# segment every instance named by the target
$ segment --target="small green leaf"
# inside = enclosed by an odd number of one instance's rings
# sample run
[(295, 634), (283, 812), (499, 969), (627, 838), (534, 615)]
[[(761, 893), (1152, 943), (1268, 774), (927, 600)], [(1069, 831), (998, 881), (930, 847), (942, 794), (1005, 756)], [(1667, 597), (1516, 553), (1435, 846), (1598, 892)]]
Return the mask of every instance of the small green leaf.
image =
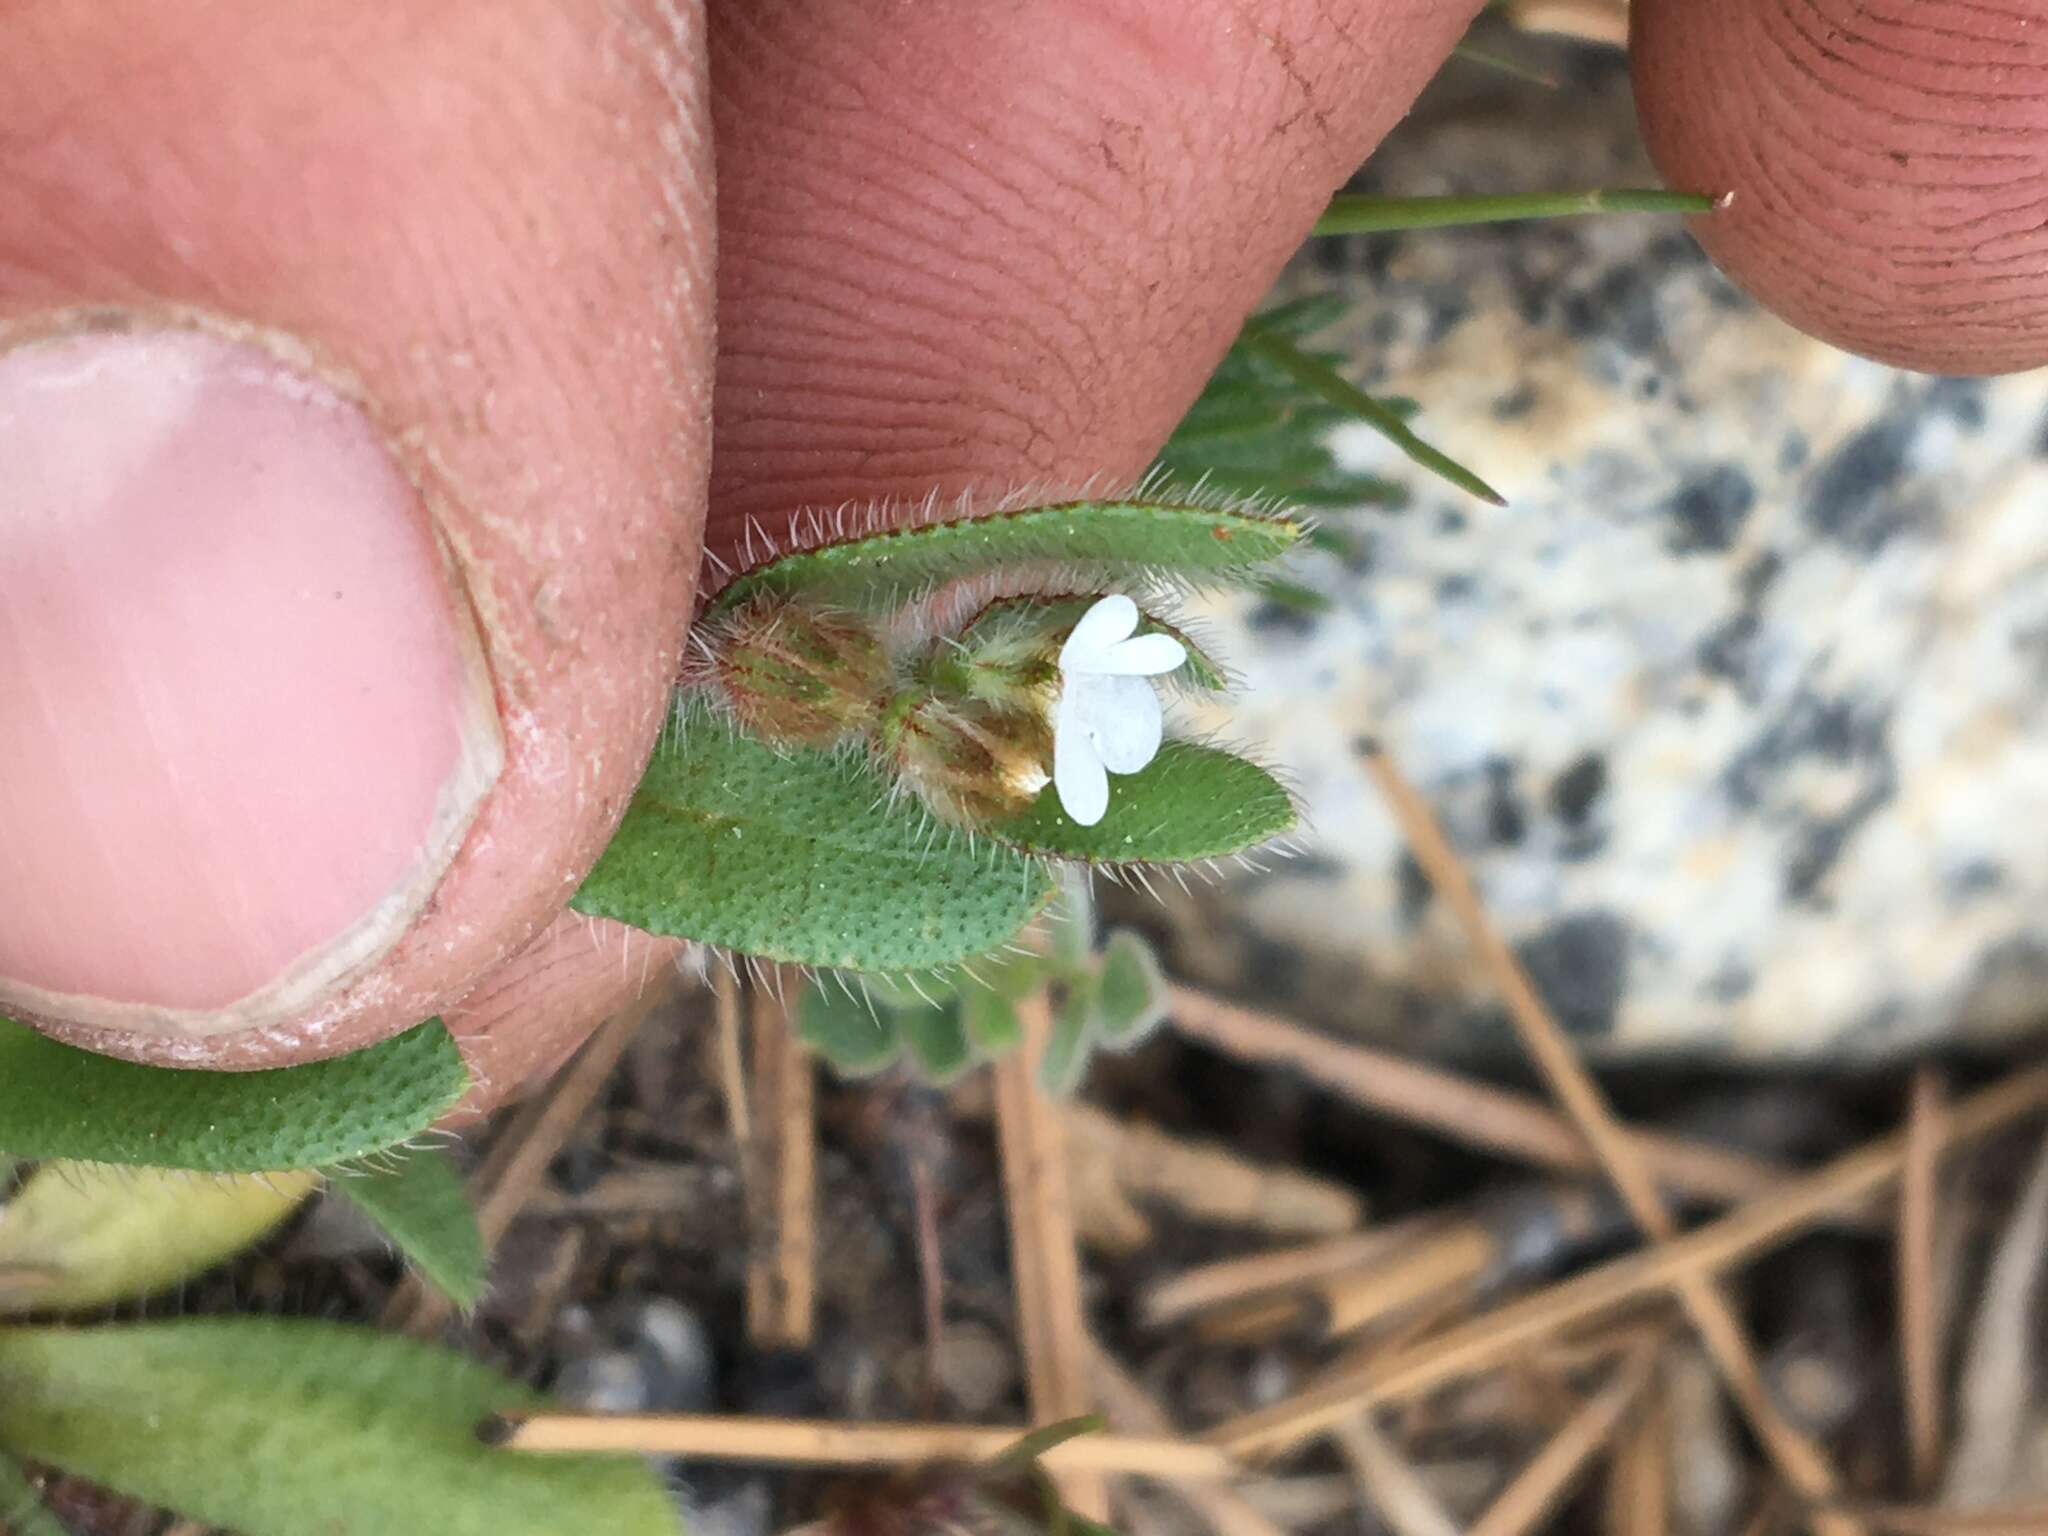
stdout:
[(903, 1011), (896, 1015), (896, 1025), (922, 1075), (929, 1081), (942, 1084), (956, 1077), (975, 1061), (975, 1053), (964, 1027), (959, 1008), (952, 1003)]
[(451, 1158), (437, 1150), (415, 1150), (387, 1166), (330, 1170), (334, 1189), (365, 1213), (428, 1281), (466, 1312), (483, 1296), (488, 1261), (475, 1214)]
[(1080, 1085), (1092, 1052), (1091, 1031), (1099, 979), (1093, 971), (1083, 971), (1064, 979), (1054, 1013), (1052, 1027), (1040, 1065), (1039, 1078), (1046, 1091), (1057, 1096), (1068, 1096)]
[(701, 700), (680, 703), (675, 743), (658, 751), (615, 837), (571, 905), (584, 913), (777, 960), (861, 971), (908, 971), (954, 963), (1003, 945), (1037, 914), (1051, 895), (1050, 879), (1039, 865), (984, 839), (973, 843), (936, 823), (913, 797), (897, 794), (864, 756), (848, 751), (777, 751), (738, 732)]
[(214, 1177), (154, 1168), (119, 1168), (96, 1163), (51, 1162), (40, 1165), (0, 1210), (0, 1314), (81, 1310), (157, 1294), (227, 1261), (280, 1225), (319, 1183), (311, 1171)]
[(42, 1501), (23, 1468), (12, 1458), (0, 1452), (0, 1531), (13, 1536), (70, 1536)]
[(982, 1056), (997, 1056), (1013, 1049), (1022, 1041), (1023, 1031), (1015, 1000), (988, 987), (971, 985), (964, 989), (957, 1004), (965, 1033)]
[(736, 579), (719, 593), (710, 612), (715, 615), (763, 592), (795, 592), (854, 607), (892, 609), (932, 584), (1020, 566), (1042, 565), (1108, 584), (1165, 576), (1192, 583), (1236, 580), (1287, 553), (1301, 537), (1300, 527), (1288, 521), (1190, 502), (1133, 500), (1065, 503), (910, 527), (785, 556)]
[(1168, 1003), (1167, 985), (1161, 967), (1150, 946), (1135, 932), (1120, 929), (1111, 935), (1104, 949), (1097, 993), (1094, 1001), (1096, 1033), (1108, 1044), (1125, 1044), (1151, 1031), (1166, 1015)]
[(800, 1039), (845, 1075), (866, 1076), (884, 1070), (898, 1058), (902, 1044), (894, 1011), (850, 994), (845, 988), (822, 979), (805, 987), (797, 1009), (797, 1031)]
[(1263, 769), (1226, 751), (1184, 742), (1167, 742), (1151, 763), (1137, 774), (1113, 778), (1107, 813), (1097, 825), (1083, 828), (1066, 815), (1052, 786), (1043, 791), (1030, 809), (988, 829), (991, 836), (1020, 849), (1049, 857), (1099, 864), (1177, 863), (1229, 856), (1281, 836), (1294, 827), (1297, 813), (1286, 791)]
[(0, 1150), (23, 1158), (73, 1160), (235, 1173), (300, 1169), (360, 1158), (398, 1144), (428, 1128), (457, 1103), (469, 1087), (469, 1073), (452, 1038), (438, 1019), (359, 1052), (303, 1066), (243, 1073), (167, 1069), (137, 1065), (66, 1046), (7, 1020), (0, 1020)]
[(0, 1446), (145, 1502), (252, 1536), (386, 1536), (429, 1531), (438, 1536), (543, 1536), (602, 1531), (608, 1536), (681, 1536), (681, 1522), (657, 1475), (640, 1459), (524, 1456), (480, 1444), (476, 1426), (487, 1417), (539, 1407), (536, 1395), (453, 1353), (397, 1335), (324, 1323), (248, 1317), (81, 1329), (0, 1329)]

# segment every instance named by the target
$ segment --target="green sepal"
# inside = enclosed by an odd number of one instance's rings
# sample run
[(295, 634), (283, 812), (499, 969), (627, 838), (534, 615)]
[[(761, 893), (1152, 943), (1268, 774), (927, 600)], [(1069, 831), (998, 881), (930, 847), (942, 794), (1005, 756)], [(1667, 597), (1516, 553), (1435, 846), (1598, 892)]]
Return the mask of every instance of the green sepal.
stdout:
[[(1029, 596), (1006, 598), (989, 604), (959, 633), (958, 642), (971, 655), (979, 642), (1007, 648), (1027, 637), (1064, 637), (1100, 599), (1097, 595), (1079, 596)], [(1220, 692), (1230, 688), (1229, 674), (1183, 629), (1141, 609), (1135, 635), (1166, 634), (1180, 643), (1188, 656), (1183, 666), (1165, 679), (1169, 684), (1180, 683), (1206, 692)]]

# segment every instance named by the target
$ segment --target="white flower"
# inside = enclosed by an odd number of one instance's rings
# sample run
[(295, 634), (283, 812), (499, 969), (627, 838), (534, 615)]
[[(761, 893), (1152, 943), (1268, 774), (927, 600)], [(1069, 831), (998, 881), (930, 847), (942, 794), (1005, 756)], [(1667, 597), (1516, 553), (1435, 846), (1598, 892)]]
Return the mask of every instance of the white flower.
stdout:
[(1109, 796), (1108, 773), (1131, 774), (1143, 769), (1159, 751), (1163, 732), (1163, 710), (1149, 678), (1173, 672), (1187, 659), (1181, 642), (1165, 634), (1135, 635), (1141, 615), (1131, 598), (1114, 593), (1098, 600), (1078, 621), (1059, 654), (1061, 685), (1055, 725), (1053, 781), (1062, 806), (1073, 821), (1086, 827), (1098, 824), (1106, 813)]

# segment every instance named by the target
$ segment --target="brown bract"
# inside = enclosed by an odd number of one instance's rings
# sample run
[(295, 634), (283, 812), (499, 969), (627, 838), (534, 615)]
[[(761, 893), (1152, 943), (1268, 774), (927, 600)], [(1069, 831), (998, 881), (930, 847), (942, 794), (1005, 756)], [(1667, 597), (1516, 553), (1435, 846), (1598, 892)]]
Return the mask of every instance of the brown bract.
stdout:
[(1995, 374), (2048, 365), (2048, 16), (2034, 0), (1635, 0), (1631, 47), (1642, 129), (1661, 173), (1673, 186), (1733, 196), (1725, 210), (1694, 220), (1694, 230), (1718, 266), (1762, 303), (1804, 331), (1870, 358), (1937, 374)]

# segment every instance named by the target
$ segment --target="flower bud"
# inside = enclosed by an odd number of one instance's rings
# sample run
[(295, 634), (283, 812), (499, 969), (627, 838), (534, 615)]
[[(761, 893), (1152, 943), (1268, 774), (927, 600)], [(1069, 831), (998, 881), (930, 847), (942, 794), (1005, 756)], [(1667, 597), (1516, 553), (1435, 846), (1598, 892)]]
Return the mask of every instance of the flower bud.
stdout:
[(912, 705), (884, 731), (884, 752), (902, 778), (941, 819), (970, 828), (984, 827), (1027, 810), (1050, 781), (1053, 744), (1052, 726), (1043, 711), (927, 696)]
[(713, 644), (717, 680), (743, 729), (771, 744), (790, 747), (823, 747), (875, 727), (892, 690), (891, 668), (881, 638), (867, 621), (855, 614), (816, 607), (782, 595), (764, 595), (745, 604), (724, 620)]
[(1086, 603), (1071, 597), (1010, 597), (989, 604), (964, 627), (956, 640), (953, 664), (959, 673), (961, 690), (973, 699), (1002, 708), (1045, 710), (1057, 692), (1057, 661), (1060, 645)]

